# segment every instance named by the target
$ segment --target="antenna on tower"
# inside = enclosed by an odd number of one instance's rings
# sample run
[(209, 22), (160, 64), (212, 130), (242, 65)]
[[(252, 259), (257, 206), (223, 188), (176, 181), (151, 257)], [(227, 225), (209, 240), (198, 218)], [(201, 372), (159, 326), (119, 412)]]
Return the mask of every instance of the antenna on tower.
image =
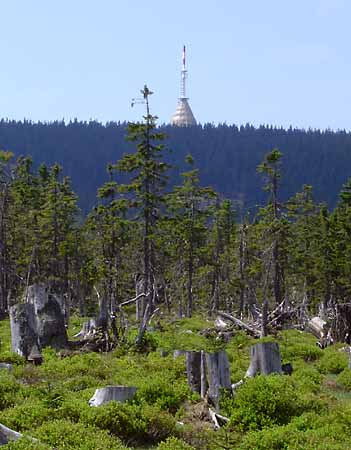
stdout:
[(184, 44), (183, 46), (182, 61), (181, 80), (180, 94), (180, 98), (186, 99), (186, 80), (187, 76), (186, 63), (186, 48)]
[(196, 121), (194, 116), (188, 103), (188, 98), (186, 95), (186, 81), (188, 72), (186, 68), (186, 48), (183, 44), (182, 59), (181, 79), (180, 88), (180, 95), (177, 108), (175, 113), (171, 119), (171, 124), (178, 126), (185, 126), (196, 125)]

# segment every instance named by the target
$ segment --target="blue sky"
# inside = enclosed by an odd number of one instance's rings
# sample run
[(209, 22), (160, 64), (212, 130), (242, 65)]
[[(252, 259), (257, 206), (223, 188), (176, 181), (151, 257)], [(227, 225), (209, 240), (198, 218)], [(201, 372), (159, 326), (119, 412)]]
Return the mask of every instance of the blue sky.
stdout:
[(164, 1), (76, 0), (0, 0), (1, 33), (0, 62), (0, 117), (47, 121), (62, 119), (133, 120), (140, 118), (143, 113), (142, 105), (130, 108), (131, 100), (146, 83), (155, 93), (152, 99), (152, 112), (158, 115), (160, 122), (168, 122), (176, 107), (179, 86), (182, 44), (186, 44), (189, 74), (188, 91), (193, 112), (199, 122), (268, 124), (308, 128), (351, 129), (351, 84), (350, 39), (351, 2), (347, 0), (192, 0)]

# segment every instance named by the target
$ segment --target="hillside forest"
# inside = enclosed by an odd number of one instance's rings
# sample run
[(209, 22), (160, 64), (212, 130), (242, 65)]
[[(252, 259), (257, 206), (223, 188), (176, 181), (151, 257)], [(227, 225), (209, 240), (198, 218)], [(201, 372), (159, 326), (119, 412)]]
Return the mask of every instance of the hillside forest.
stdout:
[[(346, 158), (350, 138), (349, 134), (274, 130), (269, 128), (197, 127), (182, 130), (158, 126), (148, 106), (151, 93), (146, 86), (142, 92), (147, 112), (140, 122), (124, 125), (70, 124), (79, 145), (76, 154), (70, 156), (76, 180), (85, 177), (93, 155), (84, 155), (84, 140), (92, 129), (116, 136), (126, 130), (126, 152), (108, 164), (99, 176), (93, 171), (90, 178), (103, 180), (96, 191), (96, 201), (80, 201), (64, 168), (58, 162), (34, 164), (31, 156), (16, 156), (7, 145), (0, 155), (0, 362), (13, 365), (10, 371), (0, 370), (0, 423), (39, 439), (9, 443), (8, 448), (122, 449), (133, 448), (157, 448), (161, 450), (222, 449), (349, 449), (351, 371), (345, 349), (351, 339), (349, 320), (335, 334), (335, 318), (330, 312), (346, 311), (347, 317), (351, 291), (351, 185), (343, 159), (335, 157), (332, 165), (322, 161), (330, 151), (329, 142), (341, 144), (332, 150)], [(82, 351), (77, 342), (65, 350), (43, 349), (39, 367), (10, 352), (9, 310), (28, 301), (33, 286), (44, 286), (61, 299), (70, 340), (80, 330), (83, 319), (95, 317), (99, 325), (89, 348)], [(226, 352), (236, 392), (235, 397), (223, 394), (215, 405), (223, 425), (214, 428), (202, 419), (203, 398), (191, 389), (187, 356), (188, 381), (184, 375), (184, 357), (173, 358), (172, 351)], [(287, 363), (290, 376), (276, 375), (247, 375), (248, 351), (253, 342), (269, 350), (278, 342), (282, 357), (278, 370), (267, 371), (282, 373), (281, 362)], [(92, 409), (86, 403), (96, 387), (117, 384), (134, 384), (138, 390), (134, 401), (120, 405), (114, 402)], [(323, 318), (323, 323), (334, 326), (333, 338), (322, 333), (317, 347), (315, 337), (301, 330), (312, 316)], [(220, 141), (227, 149), (233, 135), (237, 135), (234, 149), (250, 135), (260, 149), (254, 156), (245, 151), (220, 154)], [(336, 200), (328, 185), (320, 183), (328, 169), (330, 173), (340, 165), (344, 179)], [(55, 131), (60, 134), (65, 125), (21, 123), (22, 130), (36, 131), (40, 151), (45, 148), (38, 135)], [(228, 340), (210, 327), (218, 315), (236, 326)], [(173, 138), (183, 143), (181, 170), (174, 163), (174, 153), (168, 151)], [(292, 149), (298, 140), (315, 143), (310, 154), (292, 154)], [(217, 133), (217, 147), (200, 155), (205, 141), (209, 144)], [(13, 131), (20, 125), (2, 121), (0, 133)], [(225, 165), (238, 164), (237, 171), (221, 178)], [(306, 166), (319, 148), (320, 160)], [(318, 200), (308, 177), (317, 182)], [(240, 171), (254, 174), (250, 179), (238, 176)], [(268, 141), (280, 141), (280, 145), (266, 148)], [(303, 180), (298, 190), (290, 193), (291, 188)], [(259, 207), (250, 208), (259, 198)], [(260, 154), (261, 160), (249, 168)], [(286, 158), (285, 142), (290, 144)], [(245, 191), (246, 198), (235, 195)], [(336, 429), (327, 428), (332, 421)], [(50, 158), (58, 156), (53, 149)]]

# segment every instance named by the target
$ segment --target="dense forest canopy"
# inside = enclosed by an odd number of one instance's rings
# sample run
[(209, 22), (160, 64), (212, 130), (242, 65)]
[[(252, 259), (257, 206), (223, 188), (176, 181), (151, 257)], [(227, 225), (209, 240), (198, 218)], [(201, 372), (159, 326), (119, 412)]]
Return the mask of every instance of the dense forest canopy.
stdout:
[[(275, 147), (279, 148), (283, 153), (283, 168), (284, 174), (281, 189), (281, 196), (286, 199), (301, 189), (303, 184), (313, 185), (316, 200), (325, 202), (330, 206), (335, 206), (339, 191), (350, 175), (351, 171), (351, 134), (344, 131), (284, 129), (270, 126), (261, 126), (257, 128), (250, 125), (240, 126), (221, 124), (217, 126), (209, 124), (192, 127), (180, 128), (164, 125), (159, 128), (167, 135), (167, 146), (172, 152), (164, 157), (174, 166), (170, 174), (171, 182), (180, 181), (180, 174), (185, 168), (184, 158), (188, 153), (192, 154), (201, 173), (201, 184), (212, 186), (227, 198), (238, 200), (248, 207), (264, 203), (264, 195), (256, 168), (268, 151)], [(125, 140), (127, 124), (114, 122), (104, 124), (94, 121), (86, 122), (72, 121), (68, 123), (61, 121), (47, 123), (24, 121), (0, 120), (0, 149), (13, 151), (17, 155), (31, 155), (36, 166), (43, 162), (49, 165), (59, 163), (64, 169), (65, 175), (71, 177), (74, 190), (79, 195), (79, 203), (85, 214), (96, 202), (97, 188), (108, 179), (106, 165), (118, 161), (123, 154), (132, 150), (132, 145)]]

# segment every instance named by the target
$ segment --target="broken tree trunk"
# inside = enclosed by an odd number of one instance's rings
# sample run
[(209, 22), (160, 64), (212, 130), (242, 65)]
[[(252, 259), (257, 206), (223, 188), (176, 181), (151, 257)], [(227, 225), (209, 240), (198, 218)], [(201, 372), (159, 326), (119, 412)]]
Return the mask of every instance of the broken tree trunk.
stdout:
[(35, 284), (28, 287), (26, 298), (28, 304), (34, 305), (36, 324), (36, 330), (41, 347), (48, 346), (59, 348), (66, 346), (68, 341), (64, 314), (61, 303), (56, 296), (49, 293), (48, 287), (44, 284)]
[(186, 354), (186, 367), (188, 383), (191, 390), (200, 394), (201, 390), (201, 352), (189, 351)]
[(351, 306), (348, 302), (334, 305), (334, 317), (332, 321), (331, 326), (330, 332), (332, 337), (334, 341), (343, 342), (350, 344), (351, 342)]
[(10, 308), (11, 343), (13, 352), (27, 358), (35, 347), (40, 349), (40, 346), (37, 333), (37, 323), (34, 305), (25, 303), (15, 305)]
[(246, 373), (245, 377), (254, 377), (258, 373), (264, 375), (268, 375), (274, 373), (282, 374), (281, 359), (279, 347), (277, 343), (273, 342), (266, 342), (264, 343), (258, 343), (252, 346), (250, 351), (251, 353), (251, 360), (250, 365)]
[(219, 408), (220, 389), (224, 389), (231, 390), (230, 371), (229, 361), (225, 351), (220, 351), (215, 353), (211, 353), (188, 351), (186, 354), (187, 379), (191, 390), (200, 394), (202, 398), (207, 398), (212, 405), (217, 409)]
[(220, 389), (224, 389), (231, 390), (230, 369), (228, 357), (225, 351), (215, 352), (217, 353), (206, 354), (206, 367), (208, 386), (208, 400), (213, 404), (216, 409), (219, 409)]

